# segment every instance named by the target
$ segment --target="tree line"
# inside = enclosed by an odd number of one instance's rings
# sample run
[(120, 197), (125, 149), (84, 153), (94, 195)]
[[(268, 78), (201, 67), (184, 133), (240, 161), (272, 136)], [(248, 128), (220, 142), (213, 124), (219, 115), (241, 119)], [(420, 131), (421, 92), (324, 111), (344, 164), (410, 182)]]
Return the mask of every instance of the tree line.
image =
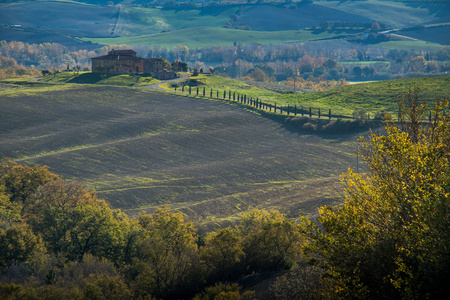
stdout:
[(335, 42), (334, 48), (314, 43), (298, 43), (279, 45), (259, 45), (253, 44), (245, 45), (235, 42), (234, 45), (218, 47), (207, 47), (199, 49), (189, 49), (186, 45), (181, 45), (168, 49), (158, 46), (140, 46), (132, 47), (125, 45), (106, 46), (93, 50), (79, 50), (71, 51), (65, 46), (53, 43), (33, 44), (11, 41), (12, 42), (0, 41), (0, 56), (4, 59), (13, 59), (20, 67), (51, 70), (52, 68), (61, 70), (78, 66), (83, 70), (90, 70), (90, 58), (104, 54), (113, 49), (134, 49), (143, 58), (162, 57), (169, 61), (181, 60), (188, 63), (188, 66), (206, 70), (210, 66), (217, 70), (217, 74), (232, 77), (238, 77), (253, 76), (256, 69), (265, 72), (261, 77), (268, 81), (282, 81), (298, 76), (306, 80), (310, 78), (324, 80), (338, 80), (342, 78), (359, 80), (364, 79), (383, 79), (402, 76), (440, 74), (450, 71), (450, 47), (443, 48), (437, 51), (416, 52), (412, 51), (385, 50), (372, 46)]
[(447, 101), (438, 101), (433, 109), (431, 122), (422, 123), (425, 106), (419, 103), (417, 90), (399, 98), (399, 123), (386, 117), (386, 134), (373, 134), (365, 140), (361, 140), (360, 155), (367, 164), (369, 172), (361, 175), (350, 170), (342, 176), (347, 196), (343, 205), (338, 207), (321, 207), (317, 221), (303, 217), (299, 224), (275, 210), (252, 210), (242, 214), (237, 225), (200, 235), (194, 225), (181, 214), (164, 205), (151, 214), (144, 214), (132, 219), (120, 210), (111, 208), (108, 203), (79, 183), (66, 181), (43, 166), (24, 166), (4, 158), (0, 164), (0, 298), (6, 299), (254, 299), (255, 294), (250, 291), (242, 291), (235, 282), (242, 276), (274, 270), (290, 270), (272, 283), (268, 291), (273, 299), (441, 299), (448, 294), (450, 234), (450, 126)]

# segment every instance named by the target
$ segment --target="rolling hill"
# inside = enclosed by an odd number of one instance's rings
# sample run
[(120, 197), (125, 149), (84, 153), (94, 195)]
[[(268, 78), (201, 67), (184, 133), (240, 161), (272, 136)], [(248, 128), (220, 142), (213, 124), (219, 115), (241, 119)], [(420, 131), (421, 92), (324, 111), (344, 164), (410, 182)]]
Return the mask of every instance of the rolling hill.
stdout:
[[(417, 5), (391, 1), (321, 1), (316, 3), (293, 6), (259, 4), (243, 5), (209, 6), (193, 8), (170, 8), (137, 6), (138, 1), (121, 1), (122, 6), (105, 6), (105, 1), (81, 1), (85, 3), (70, 1), (26, 1), (17, 3), (0, 3), (0, 40), (17, 40), (34, 43), (57, 42), (71, 47), (88, 49), (96, 47), (86, 42), (97, 42), (102, 44), (157, 45), (168, 48), (181, 44), (194, 47), (229, 45), (236, 41), (243, 43), (271, 43), (275, 44), (333, 38), (347, 32), (323, 32), (319, 34), (302, 30), (326, 23), (347, 22), (357, 24), (383, 23), (393, 27), (407, 28), (419, 25), (430, 25), (450, 22), (450, 18), (447, 13), (450, 7), (448, 3), (425, 3)], [(433, 31), (434, 38), (430, 40), (422, 35), (413, 37), (419, 39), (423, 37), (425, 41), (445, 45), (450, 42), (444, 32), (441, 38), (437, 28)], [(252, 29), (248, 31), (223, 28), (232, 21), (232, 27)], [(409, 50), (411, 45), (398, 44), (405, 49)], [(352, 34), (359, 33), (352, 30)]]
[(219, 226), (233, 221), (239, 214), (252, 208), (277, 208), (295, 218), (301, 214), (315, 214), (317, 206), (335, 203), (341, 198), (336, 187), (339, 174), (356, 165), (354, 137), (325, 137), (299, 132), (290, 127), (228, 103), (149, 92), (137, 89), (106, 86), (66, 85), (40, 85), (34, 87), (0, 90), (0, 157), (10, 157), (19, 163), (48, 165), (53, 172), (60, 174), (66, 179), (83, 181), (90, 189), (95, 189), (115, 207), (121, 208), (133, 215), (140, 211), (150, 211), (163, 204), (168, 204), (206, 227)]

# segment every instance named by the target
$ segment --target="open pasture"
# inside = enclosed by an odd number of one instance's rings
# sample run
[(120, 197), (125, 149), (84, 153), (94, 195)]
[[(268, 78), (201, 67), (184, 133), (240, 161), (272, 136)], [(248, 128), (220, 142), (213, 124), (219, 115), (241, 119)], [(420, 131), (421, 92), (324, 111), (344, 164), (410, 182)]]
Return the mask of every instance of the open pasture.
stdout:
[(367, 23), (375, 22), (371, 19), (351, 12), (351, 10), (347, 11), (343, 11), (332, 7), (323, 6), (319, 4), (308, 4), (299, 6), (290, 10), (282, 6), (276, 7), (268, 5), (248, 6), (244, 8), (242, 15), (236, 23), (239, 25), (249, 25), (253, 30), (262, 31), (272, 31), (293, 30), (304, 29), (309, 27), (318, 26), (325, 22), (331, 22), (339, 20), (340, 22)]
[(450, 45), (450, 24), (447, 23), (446, 25), (436, 26), (428, 26), (430, 27), (412, 29), (406, 30), (402, 30), (395, 33), (424, 41), (434, 43), (445, 45)]
[(144, 45), (165, 47), (170, 48), (180, 45), (185, 45), (191, 48), (226, 46), (232, 45), (235, 42), (243, 44), (259, 43), (262, 44), (278, 44), (295, 42), (310, 41), (332, 38), (342, 34), (328, 31), (318, 33), (310, 30), (261, 31), (252, 31), (222, 28), (220, 27), (196, 27), (179, 30), (145, 35), (121, 37), (91, 38), (82, 38), (83, 41), (88, 41), (99, 44), (114, 45), (124, 44), (134, 46)]
[(443, 1), (439, 3), (427, 3), (392, 1), (382, 1), (371, 0), (367, 1), (323, 1), (317, 2), (322, 6), (338, 10), (344, 13), (348, 13), (351, 12), (362, 17), (371, 19), (378, 22), (398, 27), (408, 27), (422, 24), (426, 24), (446, 22), (450, 21), (450, 17), (448, 13), (449, 7), (449, 3)]
[[(428, 108), (431, 109), (436, 97), (450, 99), (450, 76), (417, 77), (370, 82), (344, 86), (324, 91), (320, 91), (309, 93), (297, 93), (281, 94), (252, 86), (243, 81), (218, 76), (202, 75), (195, 77), (190, 77), (201, 83), (200, 90), (206, 89), (206, 94), (209, 95), (211, 89), (213, 89), (213, 97), (216, 97), (216, 91), (219, 90), (219, 96), (223, 95), (223, 90), (227, 91), (227, 96), (229, 91), (241, 94), (245, 94), (249, 97), (258, 98), (264, 102), (273, 104), (284, 105), (293, 105), (302, 106), (307, 109), (308, 107), (319, 108), (327, 112), (330, 108), (334, 114), (338, 114), (351, 117), (354, 110), (363, 109), (368, 112), (373, 116), (378, 112), (385, 111), (391, 112), (395, 114), (397, 110), (397, 97), (400, 97), (417, 87), (420, 89), (420, 100), (429, 105)], [(166, 84), (165, 88), (174, 91), (174, 88)], [(196, 93), (195, 87), (192, 94)]]
[(110, 36), (116, 22), (116, 15), (118, 12), (118, 8), (111, 6), (96, 6), (80, 4), (59, 2), (37, 2), (22, 2), (16, 3), (0, 4), (0, 24), (17, 25), (28, 28), (34, 28), (47, 29), (54, 33), (58, 33), (63, 35), (82, 36)]
[(317, 206), (336, 203), (341, 198), (336, 185), (339, 174), (356, 165), (354, 137), (325, 137), (298, 132), (288, 126), (263, 117), (236, 104), (150, 92), (133, 88), (75, 85), (57, 85), (54, 89), (43, 87), (38, 91), (28, 88), (0, 91), (0, 156), (12, 158), (19, 163), (48, 165), (52, 171), (66, 179), (83, 181), (90, 189), (95, 189), (116, 208), (121, 208), (133, 215), (140, 211), (150, 211), (163, 204), (168, 204), (184, 213), (191, 219), (209, 228), (230, 222), (241, 213), (252, 208), (277, 208), (294, 218), (301, 214), (315, 214)]

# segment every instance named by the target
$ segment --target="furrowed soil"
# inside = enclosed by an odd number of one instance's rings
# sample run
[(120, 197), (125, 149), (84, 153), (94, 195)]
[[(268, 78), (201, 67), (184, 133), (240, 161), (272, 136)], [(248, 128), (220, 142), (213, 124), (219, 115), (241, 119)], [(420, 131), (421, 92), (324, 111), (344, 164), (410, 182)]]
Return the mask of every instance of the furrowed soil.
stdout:
[(66, 179), (84, 182), (88, 188), (97, 190), (99, 196), (109, 201), (114, 208), (120, 208), (132, 215), (142, 212), (151, 212), (160, 205), (167, 204), (183, 213), (202, 228), (211, 229), (230, 224), (242, 213), (253, 208), (275, 208), (294, 218), (300, 215), (315, 215), (319, 206), (338, 204), (342, 199), (342, 186), (338, 183), (339, 175), (349, 167), (356, 168), (355, 137), (326, 137), (302, 133), (286, 125), (263, 117), (236, 104), (158, 93), (134, 88), (76, 85), (57, 85), (52, 87), (6, 89), (0, 92), (0, 157), (10, 157), (19, 163), (48, 165), (51, 170)]

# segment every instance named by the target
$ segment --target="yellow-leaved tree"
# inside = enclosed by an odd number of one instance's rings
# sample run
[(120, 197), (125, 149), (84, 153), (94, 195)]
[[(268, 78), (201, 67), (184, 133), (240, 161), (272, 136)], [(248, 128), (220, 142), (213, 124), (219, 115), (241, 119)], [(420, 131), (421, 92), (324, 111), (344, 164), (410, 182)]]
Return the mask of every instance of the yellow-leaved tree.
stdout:
[(437, 299), (445, 295), (448, 290), (448, 281), (450, 274), (450, 131), (447, 101), (439, 100), (430, 114), (429, 119), (425, 118), (425, 105), (419, 103), (418, 90), (416, 89), (399, 99), (399, 121), (386, 120), (385, 134), (372, 134), (368, 140), (362, 140), (362, 149), (359, 154), (367, 163), (369, 172), (365, 174), (358, 174), (350, 170), (342, 177), (346, 185), (347, 197), (342, 207), (321, 207), (318, 226), (304, 219), (302, 228), (310, 239), (309, 249), (318, 257), (320, 264), (335, 283), (327, 296), (334, 299)]

